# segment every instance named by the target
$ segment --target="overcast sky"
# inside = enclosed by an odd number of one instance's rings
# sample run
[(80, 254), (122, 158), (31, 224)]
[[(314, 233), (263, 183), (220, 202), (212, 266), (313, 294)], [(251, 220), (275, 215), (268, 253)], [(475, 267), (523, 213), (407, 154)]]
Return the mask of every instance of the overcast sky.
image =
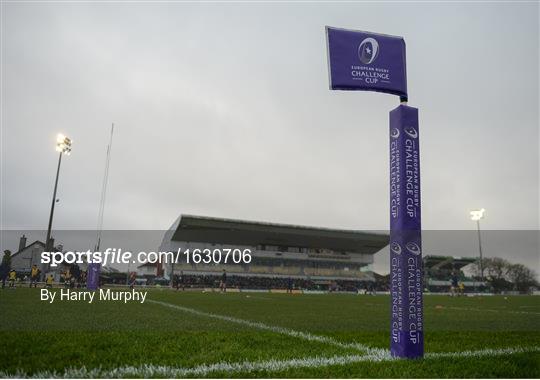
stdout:
[[(258, 3), (203, 4), (185, 3), (2, 3), (2, 182), (2, 229), (46, 229), (57, 161), (54, 149), (56, 133), (62, 132), (74, 139), (72, 155), (63, 160), (54, 228), (91, 229), (96, 227), (107, 141), (112, 121), (115, 129), (104, 229), (167, 229), (181, 213), (352, 229), (388, 229), (388, 112), (398, 104), (398, 98), (387, 94), (329, 91), (324, 25), (405, 36), (410, 104), (420, 108), (423, 229), (474, 230), (468, 210), (483, 207), (488, 211), (481, 227), (490, 230), (539, 230), (539, 61), (539, 7), (537, 3), (504, 3)], [(511, 254), (497, 250), (497, 243), (485, 255), (500, 255), (538, 268), (538, 238), (532, 244)]]

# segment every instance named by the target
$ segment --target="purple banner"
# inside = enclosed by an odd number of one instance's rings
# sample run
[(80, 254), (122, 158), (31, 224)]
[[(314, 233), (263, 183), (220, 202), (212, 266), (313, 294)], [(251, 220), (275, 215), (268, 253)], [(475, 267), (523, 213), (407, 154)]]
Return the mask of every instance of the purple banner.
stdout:
[(390, 112), (390, 240), (391, 324), (391, 354), (396, 357), (409, 358), (418, 358), (423, 356), (423, 304), (422, 297), (423, 285), (421, 225), (420, 161), (418, 126), (418, 109), (404, 105), (400, 105)]
[(101, 264), (96, 263), (92, 263), (88, 265), (87, 274), (87, 288), (90, 290), (95, 290), (99, 288), (99, 280)]
[(405, 57), (405, 44), (404, 39), (400, 37), (328, 27), (326, 27), (330, 83), (330, 90), (358, 90), (382, 92), (397, 95), (405, 99), (407, 98), (406, 62)]

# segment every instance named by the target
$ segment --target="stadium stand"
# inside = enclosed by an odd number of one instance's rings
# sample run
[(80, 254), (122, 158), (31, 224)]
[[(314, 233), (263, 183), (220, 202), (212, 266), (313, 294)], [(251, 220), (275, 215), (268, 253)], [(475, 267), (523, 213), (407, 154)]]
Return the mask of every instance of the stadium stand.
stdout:
[(165, 234), (159, 250), (163, 252), (174, 252), (198, 249), (250, 249), (252, 262), (239, 264), (201, 264), (187, 263), (184, 255), (179, 255), (184, 261), (175, 263), (162, 263), (165, 278), (182, 273), (196, 285), (211, 285), (225, 268), (228, 275), (229, 286), (243, 287), (248, 285), (266, 288), (287, 287), (288, 277), (294, 278), (297, 287), (306, 289), (337, 288), (357, 289), (361, 284), (376, 282), (372, 272), (367, 271), (373, 262), (373, 255), (388, 244), (388, 235), (361, 231), (332, 229), (283, 224), (267, 223), (187, 215), (182, 215)]

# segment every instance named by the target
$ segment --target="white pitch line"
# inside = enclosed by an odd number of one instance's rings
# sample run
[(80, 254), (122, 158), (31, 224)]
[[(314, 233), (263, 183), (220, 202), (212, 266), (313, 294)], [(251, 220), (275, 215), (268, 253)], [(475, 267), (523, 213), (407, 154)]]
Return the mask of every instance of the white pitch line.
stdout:
[(258, 296), (250, 295), (246, 295), (246, 298), (256, 299), (269, 300), (273, 301), (274, 300), (273, 298)]
[(499, 309), (500, 310), (492, 309), (481, 309), (475, 308), (459, 307), (447, 306), (443, 306), (443, 309), (463, 310), (467, 311), (486, 312), (491, 312), (498, 313), (502, 312), (516, 314), (527, 314), (540, 315), (540, 312), (524, 311), (511, 310)]
[(520, 353), (536, 352), (540, 352), (540, 347), (536, 346), (534, 347), (519, 347), (513, 348), (491, 349), (489, 348), (480, 350), (472, 351), (471, 350), (458, 352), (436, 352), (424, 354), (426, 359), (451, 358), (470, 358), (492, 356), (508, 355)]
[(149, 300), (146, 302), (149, 302), (196, 315), (211, 318), (242, 325), (257, 329), (271, 331), (280, 334), (287, 335), (292, 337), (314, 342), (328, 344), (342, 348), (359, 350), (365, 352), (376, 354), (386, 350), (374, 348), (358, 343), (344, 343), (329, 337), (316, 335), (283, 327), (268, 325), (261, 322), (256, 322), (233, 317), (229, 316), (200, 311), (199, 310), (155, 300)]
[(371, 355), (349, 355), (347, 356), (335, 356), (327, 358), (321, 357), (317, 357), (283, 360), (273, 360), (254, 362), (247, 361), (235, 363), (222, 362), (189, 368), (151, 365), (145, 365), (136, 367), (132, 366), (121, 367), (108, 370), (99, 368), (91, 369), (87, 369), (83, 367), (79, 369), (71, 368), (66, 369), (63, 373), (46, 371), (38, 372), (29, 376), (25, 372), (18, 371), (13, 374), (8, 374), (0, 371), (0, 377), (5, 378), (11, 377), (16, 378), (26, 378), (30, 377), (41, 378), (55, 378), (59, 377), (70, 378), (107, 378), (132, 377), (152, 378), (156, 377), (179, 378), (190, 376), (201, 377), (216, 372), (234, 373), (239, 372), (270, 371), (281, 371), (293, 368), (314, 368), (333, 365), (343, 365), (356, 362), (367, 361), (380, 361), (384, 360), (383, 358), (371, 357)]
[[(483, 312), (491, 312), (498, 313), (502, 312), (516, 314), (525, 314), (540, 315), (540, 312), (530, 311), (513, 310), (499, 309), (485, 309), (475, 308), (461, 307), (447, 306), (443, 306), (439, 309), (462, 310), (466, 311)], [(370, 306), (386, 306), (382, 304), (366, 303), (363, 305)], [(520, 306), (520, 308), (525, 307), (537, 307), (535, 306)], [(436, 306), (434, 308), (438, 309)]]
[[(365, 362), (386, 362), (399, 360), (392, 357), (386, 352), (372, 353), (365, 355), (354, 355), (323, 357), (316, 357), (282, 360), (273, 360), (253, 362), (246, 361), (236, 363), (222, 362), (211, 364), (206, 364), (190, 368), (154, 365), (128, 366), (111, 369), (104, 369), (100, 368), (88, 369), (84, 367), (78, 369), (74, 368), (68, 368), (64, 372), (50, 371), (41, 371), (30, 375), (22, 370), (14, 373), (0, 372), (0, 378), (109, 378), (132, 377), (152, 378), (157, 377), (174, 378), (191, 376), (198, 377), (206, 376), (217, 372), (230, 374), (237, 373), (246, 373), (258, 371), (276, 372), (296, 368), (317, 368), (335, 365), (344, 365)], [(535, 352), (540, 352), (540, 347), (533, 347), (527, 348), (518, 347), (514, 348), (488, 349), (474, 351), (430, 353), (425, 356), (425, 360), (430, 360), (444, 358), (477, 358)]]

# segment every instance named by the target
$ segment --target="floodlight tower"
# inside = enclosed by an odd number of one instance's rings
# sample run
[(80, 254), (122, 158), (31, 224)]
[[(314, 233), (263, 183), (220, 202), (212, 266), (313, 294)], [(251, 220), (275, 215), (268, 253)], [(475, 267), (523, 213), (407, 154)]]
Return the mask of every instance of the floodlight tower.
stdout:
[(59, 157), (54, 188), (52, 201), (49, 220), (47, 234), (45, 242), (45, 250), (49, 252), (52, 248), (50, 243), (51, 237), (51, 233), (54, 210), (56, 199), (57, 188), (60, 170), (61, 165), (62, 155), (70, 155), (71, 153), (72, 140), (62, 134), (58, 134), (57, 137), (56, 151), (59, 152)]
[(485, 281), (484, 280), (483, 273), (483, 261), (482, 246), (481, 241), (480, 224), (480, 220), (484, 218), (485, 209), (483, 208), (481, 209), (475, 210), (471, 210), (470, 213), (470, 217), (472, 221), (476, 221), (477, 225), (478, 242), (479, 248), (479, 254), (480, 272), (481, 282)]

